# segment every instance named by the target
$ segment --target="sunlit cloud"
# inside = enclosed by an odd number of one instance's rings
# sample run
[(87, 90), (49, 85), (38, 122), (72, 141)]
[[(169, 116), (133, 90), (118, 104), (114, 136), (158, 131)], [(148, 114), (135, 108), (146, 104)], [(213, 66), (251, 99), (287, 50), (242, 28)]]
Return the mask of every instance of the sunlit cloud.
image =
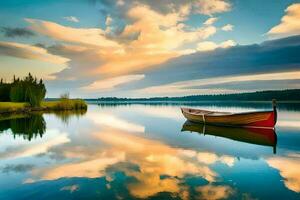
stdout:
[(208, 152), (201, 152), (197, 154), (197, 157), (198, 161), (207, 164), (213, 164), (217, 162), (218, 161), (227, 165), (231, 167), (235, 164), (234, 163), (235, 159), (233, 157), (229, 156), (217, 156), (216, 154)]
[[(104, 155), (98, 158), (93, 159), (76, 163), (72, 163), (64, 164), (63, 165), (45, 170), (44, 171), (41, 178), (43, 180), (55, 180), (64, 177), (78, 177), (97, 178), (103, 176), (104, 174), (103, 170), (108, 166), (122, 161), (124, 160), (124, 155), (120, 154), (121, 155), (114, 155), (112, 158), (110, 154), (106, 156)], [(36, 172), (34, 173), (38, 173), (40, 172)]]
[(226, 41), (219, 43), (221, 44), (216, 44), (216, 43), (211, 41), (207, 41), (201, 42), (197, 44), (197, 50), (200, 51), (211, 51), (216, 49), (217, 48), (228, 48), (236, 45), (236, 43), (232, 40), (228, 40)]
[[(76, 152), (80, 149), (80, 154), (75, 153), (70, 156), (74, 161), (67, 163), (63, 163), (34, 170), (31, 178), (27, 178), (26, 183), (30, 183), (42, 180), (55, 180), (64, 177), (83, 177), (92, 178), (105, 177), (107, 182), (107, 187), (110, 188), (110, 182), (113, 182), (115, 178), (113, 172), (108, 169), (110, 167), (117, 169), (129, 177), (134, 177), (134, 181), (126, 182), (126, 186), (130, 194), (138, 198), (145, 198), (150, 197), (161, 192), (169, 192), (182, 197), (188, 195), (188, 188), (184, 187), (184, 176), (191, 175), (201, 177), (213, 185), (219, 175), (209, 167), (217, 162), (221, 162), (231, 167), (234, 163), (229, 156), (224, 155), (220, 156), (210, 153), (209, 156), (204, 156), (205, 152), (201, 153), (193, 150), (188, 150), (170, 146), (160, 141), (141, 137), (129, 132), (120, 131), (117, 127), (104, 128), (102, 132), (93, 132), (91, 139), (94, 141), (87, 146), (69, 145), (57, 151), (52, 151), (51, 154), (58, 153), (65, 156), (70, 154), (70, 152)], [(211, 195), (219, 198), (219, 194), (230, 195), (229, 188), (217, 188), (214, 186), (208, 192), (208, 188), (204, 188), (197, 190), (203, 196)], [(198, 158), (201, 154), (202, 159), (215, 158), (208, 163), (204, 162), (200, 163)], [(72, 192), (72, 190), (77, 191), (78, 187), (68, 187), (64, 189)], [(138, 170), (127, 166), (138, 166)], [(167, 176), (162, 179), (162, 175)]]
[(218, 186), (210, 185), (206, 185), (204, 186), (200, 186), (196, 188), (196, 190), (199, 194), (199, 199), (213, 200), (226, 199), (234, 193), (234, 191), (231, 187), (227, 186)]
[(207, 25), (211, 25), (217, 21), (219, 19), (216, 17), (212, 17), (208, 19), (202, 24)]
[(232, 31), (234, 26), (230, 24), (228, 24), (224, 26), (221, 28), (223, 31)]
[(211, 15), (215, 13), (220, 13), (229, 11), (231, 9), (231, 5), (228, 1), (222, 0), (209, 0), (211, 1), (203, 0), (198, 0), (194, 2), (196, 8), (195, 12), (207, 15)]
[(36, 32), (50, 37), (56, 40), (66, 42), (71, 42), (69, 43), (88, 45), (101, 47), (106, 48), (115, 48), (120, 47), (117, 43), (108, 39), (104, 36), (105, 32), (105, 31), (99, 28), (75, 28), (61, 25), (53, 22), (40, 20), (36, 19), (25, 19), (29, 24), (30, 22), (30, 28)]
[[(76, 45), (83, 45), (83, 48), (88, 48), (91, 54), (97, 54), (96, 58), (102, 61), (101, 65), (95, 66), (91, 73), (102, 75), (107, 77), (112, 75), (121, 75), (144, 70), (150, 67), (164, 62), (171, 58), (182, 55), (184, 45), (191, 42), (200, 41), (209, 37), (215, 34), (217, 30), (214, 26), (210, 25), (203, 27), (192, 28), (185, 25), (184, 22), (191, 12), (189, 6), (183, 5), (172, 12), (165, 14), (157, 12), (146, 5), (141, 4), (137, 4), (126, 11), (126, 16), (131, 23), (126, 24), (123, 30), (115, 36), (111, 36), (113, 28), (111, 26), (113, 19), (109, 14), (106, 18), (106, 29), (94, 28), (75, 28), (61, 25), (54, 22), (31, 19), (26, 19), (32, 30), (55, 40)], [(119, 38), (129, 38), (132, 36), (137, 36), (125, 43)], [(83, 65), (81, 70), (84, 71)], [(102, 47), (100, 50), (98, 47)]]
[(296, 3), (291, 5), (285, 10), (286, 14), (282, 17), (280, 24), (277, 25), (270, 29), (267, 33), (270, 37), (274, 37), (278, 38), (279, 37), (283, 37), (300, 34), (300, 3)]
[(280, 175), (284, 178), (284, 183), (287, 188), (295, 192), (300, 192), (300, 173), (299, 169), (300, 165), (300, 158), (299, 154), (291, 154), (285, 157), (274, 157), (267, 159), (267, 163), (272, 167), (279, 170)]

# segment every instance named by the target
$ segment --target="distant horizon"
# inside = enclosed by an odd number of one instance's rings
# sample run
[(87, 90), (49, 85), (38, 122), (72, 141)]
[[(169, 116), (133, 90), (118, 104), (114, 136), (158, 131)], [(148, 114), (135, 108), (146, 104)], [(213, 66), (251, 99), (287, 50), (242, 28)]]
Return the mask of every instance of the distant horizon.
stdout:
[[(252, 94), (259, 93), (278, 92), (285, 92), (289, 91), (294, 92), (299, 92), (300, 95), (300, 90), (299, 88), (295, 88), (293, 89), (289, 89), (271, 90), (261, 90), (245, 92), (237, 93), (232, 93), (214, 94), (197, 94), (193, 95), (177, 96), (162, 96), (144, 97), (125, 97), (107, 96), (97, 97), (93, 98), (77, 97), (71, 97), (75, 99), (77, 98), (81, 98), (87, 100), (92, 100), (107, 99), (111, 98), (122, 99), (134, 100), (143, 99), (147, 100), (148, 99), (164, 98), (168, 98), (172, 99), (189, 97), (198, 96), (209, 96), (213, 97), (214, 96), (231, 95), (235, 95)], [(61, 97), (46, 97), (46, 99), (58, 99)], [(299, 99), (300, 101), (300, 98)]]

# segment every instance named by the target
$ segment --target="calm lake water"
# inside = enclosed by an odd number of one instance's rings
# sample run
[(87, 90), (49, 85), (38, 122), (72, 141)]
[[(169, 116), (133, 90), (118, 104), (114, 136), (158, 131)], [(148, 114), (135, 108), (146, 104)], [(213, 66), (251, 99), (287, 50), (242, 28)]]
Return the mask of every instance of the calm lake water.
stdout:
[[(0, 200), (17, 199), (168, 199), (300, 199), (300, 104), (279, 104), (279, 117), (275, 132), (205, 126), (186, 123), (180, 111), (180, 105), (90, 105), (87, 112), (74, 115), (70, 113), (63, 113), (26, 116), (16, 116), (18, 119), (8, 119), (0, 121)], [(206, 103), (194, 104), (189, 106), (214, 110), (229, 111), (248, 111), (270, 109), (271, 103)]]

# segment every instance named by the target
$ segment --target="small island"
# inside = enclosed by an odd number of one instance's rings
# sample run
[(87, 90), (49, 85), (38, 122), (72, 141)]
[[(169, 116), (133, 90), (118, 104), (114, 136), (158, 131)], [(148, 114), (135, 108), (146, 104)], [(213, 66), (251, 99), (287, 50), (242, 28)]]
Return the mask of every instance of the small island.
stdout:
[(14, 77), (12, 82), (8, 83), (4, 82), (1, 78), (0, 85), (0, 114), (27, 113), (33, 111), (45, 111), (49, 112), (54, 111), (80, 110), (87, 110), (87, 105), (85, 101), (81, 99), (70, 99), (68, 93), (62, 94), (58, 100), (54, 101), (45, 101), (46, 92), (46, 88), (44, 83), (42, 79), (38, 80), (30, 74), (22, 79)]

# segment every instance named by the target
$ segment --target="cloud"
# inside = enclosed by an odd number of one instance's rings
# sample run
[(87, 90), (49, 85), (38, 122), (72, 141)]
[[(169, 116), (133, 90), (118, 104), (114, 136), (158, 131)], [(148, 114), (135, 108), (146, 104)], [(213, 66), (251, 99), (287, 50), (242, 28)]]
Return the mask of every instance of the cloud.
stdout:
[(233, 25), (229, 24), (226, 25), (221, 28), (223, 31), (232, 31), (233, 29)]
[(269, 30), (267, 33), (270, 37), (275, 38), (290, 36), (295, 35), (299, 35), (300, 33), (300, 3), (296, 3), (291, 5), (284, 11), (286, 12), (285, 16), (282, 17), (281, 20), (280, 24), (277, 25)]
[(223, 186), (217, 185), (218, 186), (210, 185), (206, 185), (204, 186), (200, 186), (196, 188), (196, 191), (200, 194), (199, 199), (213, 200), (226, 199), (234, 193), (234, 191), (231, 187), (227, 186)]
[(125, 131), (136, 132), (145, 132), (145, 127), (141, 125), (133, 123), (127, 121), (112, 115), (107, 113), (100, 113), (102, 114), (96, 113), (89, 113), (88, 112), (87, 117), (95, 123), (100, 125)]
[[(278, 73), (279, 78), (281, 72), (292, 72), (300, 70), (300, 57), (297, 55), (300, 50), (300, 35), (291, 37), (267, 41), (260, 44), (248, 45), (239, 45), (229, 48), (218, 48), (213, 51), (197, 52), (193, 54), (187, 55), (172, 59), (158, 66), (149, 72), (145, 72), (145, 78), (140, 81), (138, 85), (129, 85), (127, 86), (133, 90), (133, 93), (138, 89), (163, 86), (169, 84), (185, 81), (189, 82), (191, 80), (215, 78), (232, 77), (247, 75), (268, 74)], [(223, 88), (210, 88), (207, 90), (201, 91), (189, 90), (191, 91), (185, 90), (185, 94), (195, 92), (222, 91), (227, 92), (233, 90)], [(164, 91), (168, 94), (170, 90), (165, 88), (159, 92)], [(284, 87), (288, 88), (291, 86), (283, 84), (280, 88)], [(263, 88), (273, 86), (266, 84)], [(147, 95), (144, 93), (139, 93), (139, 95)], [(223, 43), (224, 47), (229, 44)], [(240, 90), (244, 90), (241, 85)], [(234, 91), (239, 93), (239, 90)]]
[(232, 40), (227, 40), (225, 41), (219, 44), (221, 45), (218, 45), (222, 48), (227, 48), (231, 47), (236, 46), (236, 42)]
[(197, 0), (195, 1), (194, 2), (195, 12), (200, 13), (200, 14), (211, 15), (216, 13), (220, 13), (229, 11), (231, 8), (231, 7), (230, 3), (224, 0)]
[[(124, 0), (119, 2), (97, 1), (101, 6), (101, 12), (106, 14), (105, 27), (101, 28), (77, 28), (60, 24), (54, 22), (36, 19), (25, 19), (29, 24), (28, 29), (47, 37), (53, 46), (39, 46), (54, 55), (58, 55), (67, 59), (68, 67), (50, 76), (55, 77), (55, 81), (51, 81), (47, 82), (52, 91), (56, 84), (63, 84), (75, 93), (90, 94), (98, 88), (104, 90), (99, 84), (103, 84), (103, 81), (117, 81), (113, 77), (119, 77), (128, 76), (134, 74), (141, 74), (173, 58), (192, 53), (196, 51), (196, 44), (207, 39), (212, 36), (217, 32), (217, 28), (213, 24), (216, 19), (212, 17), (202, 26), (196, 27), (192, 27), (187, 24), (190, 15), (197, 13), (210, 15), (214, 13), (226, 12), (231, 8), (230, 3), (222, 0), (206, 1), (202, 0), (192, 1), (176, 1), (176, 5), (173, 1), (166, 0), (162, 7), (151, 1), (138, 1)], [(113, 86), (109, 90), (117, 91), (117, 89), (134, 83), (134, 81), (122, 81), (117, 87)], [(55, 93), (59, 93), (60, 88), (56, 86)], [(73, 19), (71, 15), (64, 19)]]
[(105, 25), (107, 26), (111, 25), (111, 24), (113, 20), (109, 14), (106, 18)]
[[(94, 77), (98, 75), (103, 79), (115, 76), (126, 75), (142, 71), (155, 65), (160, 64), (172, 58), (182, 55), (184, 49), (184, 45), (202, 40), (208, 38), (216, 33), (216, 28), (210, 25), (205, 27), (191, 28), (186, 26), (183, 22), (190, 13), (189, 7), (183, 6), (167, 14), (163, 14), (151, 9), (148, 5), (136, 4), (126, 11), (126, 17), (129, 21), (119, 33), (114, 33), (115, 28), (112, 23), (112, 16), (108, 15), (106, 21), (108, 26), (104, 29), (73, 28), (52, 22), (33, 19), (25, 19), (31, 24), (30, 28), (41, 34), (62, 42), (59, 49), (55, 48), (50, 48), (53, 53), (64, 56), (70, 59), (69, 67), (60, 73), (55, 74), (56, 77), (65, 77), (66, 73), (69, 78), (80, 78), (79, 75), (91, 76), (95, 83)], [(91, 69), (87, 70), (87, 65)], [(74, 62), (79, 60), (81, 62)]]
[(34, 60), (40, 60), (40, 61), (52, 63), (57, 64), (64, 64), (69, 61), (68, 59), (64, 57), (51, 54), (45, 49), (44, 48), (26, 44), (21, 43), (7, 42), (1, 42), (0, 40), (0, 55), (10, 56), (20, 58)]
[[(232, 76), (227, 76), (215, 78), (202, 79), (190, 80), (163, 85), (150, 87), (135, 91), (141, 93), (146, 93), (160, 95), (164, 94), (173, 95), (180, 95), (188, 93), (189, 94), (197, 94), (201, 93), (204, 94), (208, 94), (208, 92), (213, 93), (229, 93), (227, 92), (233, 93), (238, 91), (230, 90), (226, 91), (226, 89), (221, 89), (223, 84), (229, 83), (240, 84), (243, 82), (263, 81), (286, 80), (300, 80), (300, 71), (294, 71), (290, 72), (269, 73), (263, 74), (248, 75)], [(212, 87), (207, 88), (207, 86), (214, 86), (214, 88), (218, 88), (221, 90), (212, 90)]]
[(214, 42), (208, 41), (203, 41), (205, 42), (201, 42), (197, 44), (197, 50), (200, 51), (210, 51), (215, 49), (219, 46)]
[(97, 81), (96, 81), (89, 85), (84, 87), (82, 87), (82, 89), (90, 91), (107, 91), (115, 89), (119, 86), (124, 84), (127, 83), (140, 80), (144, 78), (145, 76), (141, 74), (137, 74), (135, 75), (127, 75), (110, 78)]
[(274, 157), (267, 159), (267, 163), (272, 167), (279, 170), (280, 174), (284, 179), (284, 183), (287, 188), (295, 192), (300, 192), (300, 174), (299, 170), (300, 164), (300, 155), (298, 154), (292, 154), (285, 157)]
[(27, 22), (31, 24), (29, 28), (39, 33), (50, 37), (56, 40), (67, 42), (75, 44), (80, 44), (100, 47), (107, 48), (111, 47), (112, 48), (116, 48), (120, 46), (115, 42), (106, 38), (104, 30), (103, 30), (99, 28), (74, 28), (66, 26), (63, 26), (53, 22), (34, 19), (25, 19)]
[(71, 22), (75, 22), (78, 23), (79, 21), (79, 19), (77, 17), (73, 16), (67, 16), (62, 18), (64, 18), (64, 19)]
[(119, 6), (123, 6), (125, 4), (124, 0), (117, 0), (117, 3), (115, 3)]
[(227, 165), (231, 167), (234, 165), (234, 161), (235, 161), (233, 157), (227, 156), (226, 155), (222, 156), (217, 156), (216, 154), (209, 152), (201, 152), (197, 154), (197, 160), (202, 163), (208, 164), (208, 165), (216, 163), (218, 161)]
[[(189, 11), (192, 13), (208, 15), (230, 11), (231, 5), (229, 1), (225, 0), (192, 0), (194, 1), (188, 0), (165, 0), (161, 1), (145, 0), (139, 0), (138, 3), (149, 6), (153, 10), (162, 14), (166, 14), (174, 11), (183, 6), (189, 8)], [(97, 1), (102, 4), (101, 11), (105, 13), (110, 13), (114, 10), (115, 6), (120, 7), (130, 8), (134, 7), (137, 3), (137, 1), (133, 0), (121, 0), (114, 3), (107, 1)], [(124, 14), (120, 14), (125, 11), (121, 9), (115, 14), (121, 16)]]
[(76, 185), (65, 186), (60, 189), (60, 191), (70, 191), (68, 192), (72, 193), (79, 190), (80, 186), (79, 188), (79, 185), (76, 184)]
[(30, 171), (34, 168), (34, 165), (30, 164), (18, 164), (12, 165), (14, 164), (10, 164), (5, 166), (1, 169), (2, 171), (2, 173), (8, 173), (12, 172), (17, 173), (22, 173)]
[(211, 51), (216, 49), (217, 48), (228, 48), (236, 45), (236, 43), (232, 40), (228, 40), (226, 41), (225, 41), (219, 44), (217, 44), (211, 41), (207, 41), (201, 42), (197, 44), (197, 50), (200, 51)]
[(207, 25), (211, 25), (217, 21), (219, 19), (215, 17), (212, 17), (208, 19), (202, 24)]
[[(17, 141), (14, 141), (17, 143), (8, 144), (4, 150), (5, 151), (0, 152), (0, 158), (4, 160), (5, 159), (17, 159), (25, 157), (30, 157), (48, 152), (51, 148), (70, 142), (70, 140), (67, 135), (66, 133), (62, 133), (57, 131), (58, 130), (48, 130), (48, 136), (41, 138), (38, 140), (33, 141), (33, 143), (29, 143)], [(1, 138), (2, 140), (6, 138)]]
[(26, 38), (30, 37), (35, 36), (35, 33), (32, 31), (26, 28), (16, 28), (6, 27), (2, 27), (0, 31), (4, 34), (5, 37), (9, 37), (13, 38), (18, 37), (26, 37)]

